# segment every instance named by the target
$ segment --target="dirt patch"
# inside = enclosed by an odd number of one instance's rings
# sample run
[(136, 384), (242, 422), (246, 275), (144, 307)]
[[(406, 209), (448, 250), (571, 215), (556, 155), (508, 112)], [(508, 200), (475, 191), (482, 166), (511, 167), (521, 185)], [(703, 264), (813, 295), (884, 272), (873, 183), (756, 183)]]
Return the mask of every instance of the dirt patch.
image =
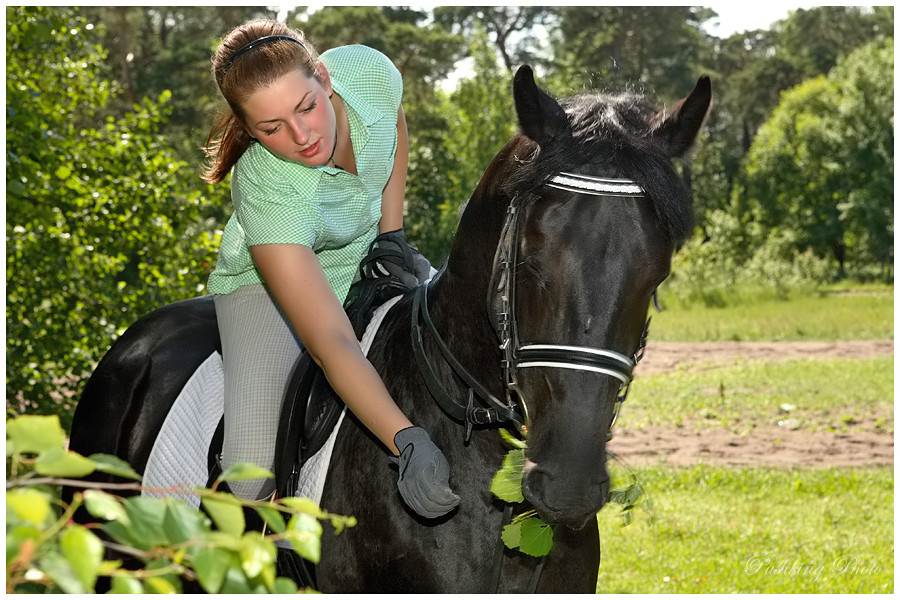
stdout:
[(641, 429), (616, 431), (615, 436), (607, 447), (628, 465), (656, 463), (684, 466), (699, 464), (784, 467), (805, 466), (864, 466), (893, 465), (894, 434), (870, 431), (849, 433), (813, 432), (806, 430), (787, 430), (776, 426), (756, 427), (751, 434), (739, 435), (724, 429), (687, 430), (683, 428), (646, 427)]
[[(869, 466), (893, 464), (894, 436), (892, 432), (869, 431), (837, 432), (792, 430), (772, 425), (754, 428), (751, 433), (740, 435), (724, 429), (704, 428), (696, 430), (685, 427), (644, 427), (640, 429), (617, 429), (608, 449), (630, 465), (661, 463), (682, 466), (698, 464), (787, 467), (800, 466)], [(651, 342), (644, 357), (636, 371), (638, 376), (664, 373), (678, 369), (700, 370), (725, 366), (747, 359), (774, 362), (802, 358), (858, 358), (893, 355), (893, 340), (821, 342), (721, 342), (699, 343)]]

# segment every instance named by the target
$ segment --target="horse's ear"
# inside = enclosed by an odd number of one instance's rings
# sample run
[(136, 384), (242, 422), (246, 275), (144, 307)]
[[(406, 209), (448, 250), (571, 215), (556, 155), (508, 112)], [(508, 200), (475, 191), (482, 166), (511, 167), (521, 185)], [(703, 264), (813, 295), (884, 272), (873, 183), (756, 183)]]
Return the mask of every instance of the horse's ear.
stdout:
[(513, 82), (513, 92), (516, 110), (521, 131), (525, 135), (542, 146), (547, 142), (553, 139), (568, 128), (568, 122), (564, 110), (552, 97), (537, 86), (534, 80), (533, 72), (530, 66), (524, 65), (517, 70)]
[(711, 82), (708, 76), (702, 75), (698, 81), (691, 93), (672, 107), (656, 116), (654, 120), (652, 135), (662, 143), (670, 157), (680, 157), (692, 146), (708, 114), (712, 98)]

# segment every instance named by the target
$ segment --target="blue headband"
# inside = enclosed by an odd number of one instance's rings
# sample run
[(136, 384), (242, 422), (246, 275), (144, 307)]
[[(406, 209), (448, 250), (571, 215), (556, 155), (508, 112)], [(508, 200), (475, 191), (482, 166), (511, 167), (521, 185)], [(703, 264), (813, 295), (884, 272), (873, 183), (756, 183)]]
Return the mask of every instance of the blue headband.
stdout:
[(281, 40), (281, 39), (293, 41), (305, 48), (305, 45), (299, 40), (293, 37), (286, 35), (269, 35), (255, 40), (243, 46), (236, 51), (234, 53), (226, 63), (222, 69), (223, 74), (239, 56), (256, 46), (270, 41)]

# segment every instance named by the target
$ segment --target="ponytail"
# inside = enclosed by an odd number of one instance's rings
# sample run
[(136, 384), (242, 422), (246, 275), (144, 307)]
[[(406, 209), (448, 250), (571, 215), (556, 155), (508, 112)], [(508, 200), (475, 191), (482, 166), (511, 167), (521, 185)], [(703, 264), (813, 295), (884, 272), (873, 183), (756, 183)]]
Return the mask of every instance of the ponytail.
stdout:
[(206, 156), (212, 161), (204, 167), (202, 176), (205, 181), (214, 184), (220, 183), (229, 173), (238, 160), (251, 144), (253, 140), (239, 119), (232, 111), (228, 110), (222, 113), (216, 118), (204, 149)]

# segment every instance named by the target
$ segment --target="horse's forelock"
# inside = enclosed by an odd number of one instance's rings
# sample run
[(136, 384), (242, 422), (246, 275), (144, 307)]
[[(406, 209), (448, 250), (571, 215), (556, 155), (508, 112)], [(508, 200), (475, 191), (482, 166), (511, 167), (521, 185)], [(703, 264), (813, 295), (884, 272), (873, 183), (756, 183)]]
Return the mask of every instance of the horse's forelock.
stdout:
[(643, 96), (630, 91), (619, 95), (596, 94), (581, 94), (562, 99), (560, 103), (567, 115), (570, 125), (568, 135), (551, 140), (543, 147), (521, 135), (511, 142), (515, 149), (509, 154), (516, 163), (503, 184), (504, 195), (511, 198), (535, 191), (552, 176), (562, 171), (574, 171), (586, 164), (608, 164), (623, 176), (638, 182), (651, 200), (665, 235), (675, 243), (682, 241), (690, 234), (692, 222), (691, 196), (661, 145), (651, 137), (653, 118), (659, 111)]

